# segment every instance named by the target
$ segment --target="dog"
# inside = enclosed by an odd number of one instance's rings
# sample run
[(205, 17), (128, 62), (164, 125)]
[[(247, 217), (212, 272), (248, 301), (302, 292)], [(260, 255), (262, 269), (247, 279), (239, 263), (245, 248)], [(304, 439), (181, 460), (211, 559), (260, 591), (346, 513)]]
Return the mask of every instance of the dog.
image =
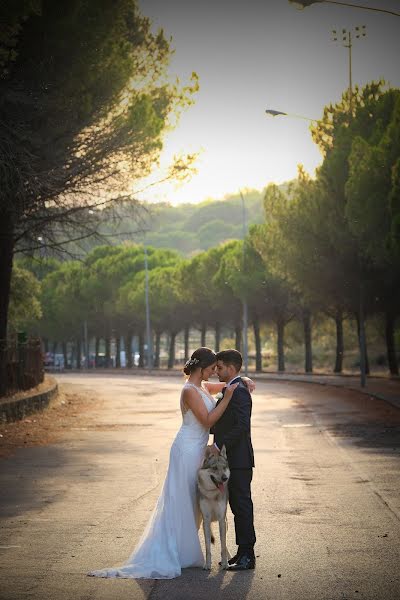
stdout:
[(221, 546), (221, 565), (225, 570), (228, 566), (228, 560), (230, 557), (227, 550), (226, 542), (227, 522), (226, 515), (228, 499), (228, 482), (230, 474), (225, 445), (223, 446), (219, 455), (212, 454), (206, 448), (206, 454), (201, 467), (198, 471), (197, 478), (197, 485), (198, 499), (200, 511), (203, 518), (203, 526), (206, 550), (206, 558), (204, 566), (205, 570), (211, 570), (211, 545), (214, 541), (211, 530), (211, 522), (218, 520)]

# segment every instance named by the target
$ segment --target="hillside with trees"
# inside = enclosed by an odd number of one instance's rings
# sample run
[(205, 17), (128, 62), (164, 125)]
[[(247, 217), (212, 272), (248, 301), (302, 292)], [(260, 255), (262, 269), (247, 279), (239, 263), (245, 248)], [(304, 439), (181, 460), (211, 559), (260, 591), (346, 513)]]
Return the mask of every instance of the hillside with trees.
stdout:
[[(209, 199), (197, 204), (187, 203), (176, 205), (167, 202), (157, 203), (138, 203), (134, 200), (126, 200), (117, 207), (105, 208), (98, 214), (99, 225), (98, 236), (66, 245), (67, 250), (74, 256), (82, 258), (97, 245), (108, 243), (113, 245), (125, 242), (143, 242), (155, 248), (166, 248), (174, 250), (185, 256), (192, 256), (226, 241), (243, 238), (243, 219), (245, 218), (247, 229), (250, 225), (263, 223), (264, 217), (263, 201), (265, 190), (244, 190), (243, 195), (245, 210), (245, 217), (243, 213), (243, 202), (240, 194), (228, 195), (221, 199)], [(279, 189), (286, 189), (289, 184), (283, 184)], [(77, 237), (71, 232), (71, 238)]]

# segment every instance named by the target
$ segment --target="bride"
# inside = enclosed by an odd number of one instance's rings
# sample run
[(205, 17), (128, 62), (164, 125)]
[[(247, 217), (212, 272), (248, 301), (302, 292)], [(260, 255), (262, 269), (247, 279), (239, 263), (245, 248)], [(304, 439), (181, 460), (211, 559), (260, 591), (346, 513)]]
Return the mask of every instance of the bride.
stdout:
[(200, 521), (196, 497), (197, 471), (202, 462), (209, 435), (209, 430), (225, 411), (237, 385), (228, 386), (223, 397), (218, 406), (211, 394), (219, 392), (225, 384), (208, 382), (209, 377), (214, 373), (216, 365), (216, 355), (210, 348), (202, 347), (196, 350), (185, 364), (184, 371), (188, 378), (181, 392), (180, 404), (182, 415), (182, 424), (172, 444), (168, 469), (159, 499), (139, 542), (127, 561), (122, 566), (88, 572), (89, 576), (106, 577), (168, 579), (180, 576), (182, 567), (202, 567), (205, 562), (200, 544), (198, 532)]

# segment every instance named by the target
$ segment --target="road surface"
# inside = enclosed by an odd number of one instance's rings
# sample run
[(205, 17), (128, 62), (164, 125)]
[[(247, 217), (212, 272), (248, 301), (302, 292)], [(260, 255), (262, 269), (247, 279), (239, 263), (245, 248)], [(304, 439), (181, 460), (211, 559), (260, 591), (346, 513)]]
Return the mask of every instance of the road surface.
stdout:
[[(219, 541), (213, 550), (213, 568), (210, 573), (197, 569), (185, 569), (181, 577), (167, 581), (98, 579), (85, 576), (89, 570), (121, 564), (129, 555), (140, 536), (156, 502), (167, 466), (169, 447), (180, 424), (179, 391), (183, 381), (178, 377), (66, 374), (57, 377), (64, 392), (85, 397), (90, 407), (84, 418), (68, 424), (58, 441), (43, 446), (19, 448), (14, 454), (0, 460), (0, 508), (2, 513), (0, 548), (0, 600), (136, 600), (187, 599), (354, 600), (399, 600), (400, 592), (400, 410), (382, 401), (341, 389), (286, 382), (259, 381), (253, 399), (252, 432), (256, 463), (253, 481), (257, 565), (254, 571), (232, 574), (218, 569)], [(233, 521), (229, 513), (228, 543), (231, 551), (235, 550)]]

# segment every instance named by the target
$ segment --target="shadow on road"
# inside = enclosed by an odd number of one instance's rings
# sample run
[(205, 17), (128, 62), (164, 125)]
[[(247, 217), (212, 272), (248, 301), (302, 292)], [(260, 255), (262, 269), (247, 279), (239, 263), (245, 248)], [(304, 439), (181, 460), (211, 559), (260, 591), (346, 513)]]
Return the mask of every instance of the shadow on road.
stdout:
[[(200, 569), (183, 569), (181, 577), (170, 580), (159, 580), (155, 581), (151, 594), (151, 600), (159, 600), (167, 598), (172, 598), (176, 600), (207, 600), (213, 598), (232, 600), (242, 600), (246, 598), (250, 592), (255, 571), (238, 572), (216, 571), (207, 572)], [(145, 593), (148, 589), (148, 580), (135, 580)]]

